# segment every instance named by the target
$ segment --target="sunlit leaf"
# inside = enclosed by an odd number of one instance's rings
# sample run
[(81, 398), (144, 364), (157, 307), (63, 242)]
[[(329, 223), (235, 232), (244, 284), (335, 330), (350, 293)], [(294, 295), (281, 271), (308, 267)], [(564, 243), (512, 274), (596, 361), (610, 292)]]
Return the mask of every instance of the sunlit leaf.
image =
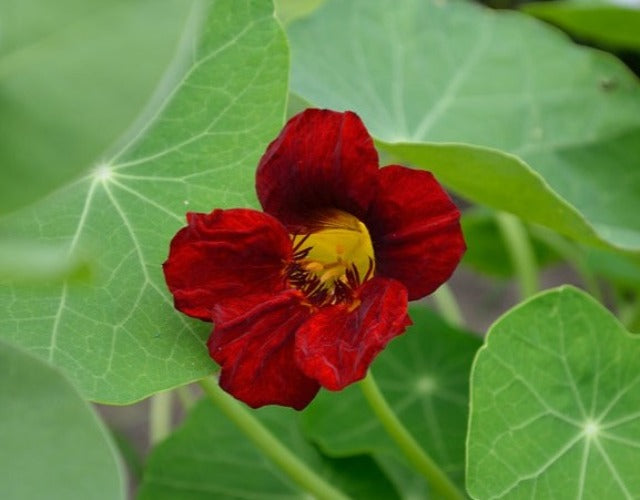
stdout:
[[(410, 312), (414, 324), (404, 335), (393, 341), (374, 363), (373, 372), (382, 391), (399, 417), (420, 443), (426, 448), (445, 471), (461, 482), (463, 473), (468, 399), (468, 375), (472, 359), (481, 342), (479, 338), (448, 326), (433, 313), (422, 307), (413, 307)], [(338, 393), (321, 392), (303, 416), (305, 432), (330, 455), (343, 456), (366, 452), (380, 454), (398, 454), (397, 449), (370, 409), (359, 387), (352, 386)]]
[(640, 494), (640, 478), (637, 467), (640, 445), (640, 375), (638, 369), (640, 354), (640, 339), (631, 336), (611, 314), (589, 296), (573, 288), (563, 287), (542, 294), (510, 311), (493, 325), (488, 334), (486, 344), (479, 352), (472, 371), (471, 409), (468, 458), (468, 489), (474, 498), (529, 498), (552, 499), (581, 498), (637, 498)]
[[(140, 493), (140, 500), (246, 499), (251, 500), (262, 498), (282, 499), (291, 498), (309, 498), (307, 494), (255, 448), (253, 444), (210, 401), (206, 400), (199, 403), (189, 416), (183, 427), (153, 451), (148, 463)], [(364, 456), (341, 459), (329, 459), (319, 454), (310, 444), (306, 443), (298, 428), (298, 414), (287, 408), (269, 407), (252, 413), (292, 451), (315, 472), (325, 477), (329, 483), (349, 494), (355, 500), (391, 500), (399, 498), (392, 485), (372, 459)]]
[[(292, 50), (292, 90), (316, 106), (353, 110), (361, 115), (380, 147), (409, 162), (434, 172), (443, 182), (466, 198), (512, 213), (582, 241), (608, 243), (621, 249), (640, 250), (640, 211), (640, 171), (634, 166), (640, 151), (640, 87), (636, 78), (615, 57), (576, 45), (554, 29), (520, 13), (492, 11), (478, 5), (461, 1), (419, 0), (335, 0), (326, 3), (313, 14), (288, 26)], [(577, 157), (589, 146), (589, 165), (583, 166)]]
[(88, 247), (98, 252), (93, 286), (62, 285), (27, 289), (0, 288), (0, 334), (59, 365), (70, 374), (87, 397), (99, 401), (123, 403), (205, 376), (214, 366), (203, 344), (212, 326), (188, 319), (174, 310), (160, 267), (167, 255), (169, 242), (177, 229), (184, 225), (186, 210), (209, 212), (214, 208), (256, 204), (253, 183), (256, 164), (265, 147), (282, 125), (285, 107), (288, 60), (286, 43), (269, 1), (257, 0), (242, 2), (223, 0), (195, 4), (194, 19), (202, 26), (198, 33), (186, 32), (191, 61), (151, 118), (139, 131), (138, 138), (86, 177), (63, 188), (37, 206), (0, 221), (0, 233), (28, 238), (38, 236), (42, 241), (68, 243), (71, 249)]
[(65, 500), (79, 498), (89, 498), (97, 500), (125, 499), (123, 471), (110, 438), (93, 411), (61, 372), (29, 354), (0, 341), (0, 441), (2, 451), (0, 455), (0, 498), (16, 500), (38, 499)]
[(0, 213), (4, 213), (35, 200), (67, 182), (97, 161), (116, 140), (120, 138), (143, 108), (171, 60), (175, 57), (181, 33), (185, 29), (192, 0), (56, 0), (54, 4), (47, 0), (4, 0), (0, 6), (0, 148)]

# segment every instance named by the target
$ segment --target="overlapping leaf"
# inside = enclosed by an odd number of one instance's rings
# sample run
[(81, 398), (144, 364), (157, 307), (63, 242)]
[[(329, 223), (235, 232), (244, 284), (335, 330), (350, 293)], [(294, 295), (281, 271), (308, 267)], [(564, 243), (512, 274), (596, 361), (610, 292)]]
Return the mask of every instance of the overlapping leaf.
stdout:
[(523, 5), (523, 10), (533, 15), (558, 26), (577, 37), (608, 48), (640, 51), (640, 9), (630, 1), (628, 5), (624, 2), (581, 0), (565, 0), (549, 2), (538, 2)]
[(192, 1), (168, 0), (57, 0), (54, 7), (48, 0), (5, 0), (0, 7), (0, 159), (0, 213), (4, 213), (35, 200), (76, 177), (121, 136), (144, 105), (175, 53), (179, 38), (184, 28)]
[(167, 256), (169, 242), (176, 230), (183, 225), (186, 210), (210, 212), (213, 208), (255, 204), (253, 177), (258, 159), (283, 122), (285, 104), (288, 60), (286, 41), (273, 15), (273, 6), (266, 0), (199, 2), (195, 4), (189, 31), (184, 36), (188, 58), (161, 105), (140, 130), (132, 143), (84, 178), (68, 186), (31, 209), (0, 221), (0, 232), (26, 238), (37, 234), (42, 241), (68, 243), (71, 249), (88, 247), (98, 255), (94, 284), (85, 286), (3, 287), (0, 291), (0, 334), (59, 365), (76, 380), (86, 396), (99, 401), (125, 403), (202, 376), (214, 369), (203, 344), (211, 325), (188, 320), (174, 310), (162, 276), (161, 264)]
[(0, 441), (2, 449), (0, 456), (0, 497), (14, 500), (44, 498), (55, 500), (66, 500), (72, 498), (90, 498), (98, 500), (125, 499), (123, 471), (110, 438), (93, 411), (76, 390), (60, 372), (42, 361), (4, 342), (0, 342)]
[[(183, 427), (157, 448), (151, 455), (140, 494), (141, 500), (183, 499), (187, 500), (208, 499), (309, 498), (306, 493), (259, 452), (254, 446), (208, 399), (198, 404)], [(312, 446), (305, 442), (298, 428), (298, 415), (290, 409), (271, 407), (253, 413), (291, 450), (316, 473), (325, 477), (329, 483), (346, 492), (352, 499), (373, 500), (391, 500), (399, 498), (392, 485), (370, 457), (353, 457), (348, 459), (334, 460), (321, 456)]]
[(468, 451), (468, 490), (476, 498), (529, 498), (552, 499), (579, 498), (637, 498), (640, 494), (640, 475), (636, 472), (640, 446), (640, 375), (638, 371), (640, 339), (631, 336), (609, 312), (587, 295), (573, 288), (560, 288), (542, 294), (509, 312), (491, 327), (485, 345), (478, 354), (472, 373), (471, 410)]
[[(373, 370), (381, 389), (397, 414), (419, 442), (449, 474), (461, 482), (463, 473), (468, 397), (468, 375), (472, 359), (480, 343), (480, 339), (446, 325), (433, 313), (422, 307), (413, 307), (410, 312), (414, 324), (404, 335), (393, 341), (375, 362)], [(397, 449), (377, 420), (357, 386), (352, 386), (338, 393), (321, 392), (304, 414), (305, 432), (329, 454), (342, 456), (360, 453), (397, 454)]]
[[(382, 148), (434, 173), (450, 187), (466, 197), (544, 225), (582, 241), (603, 242), (621, 248), (640, 251), (640, 219), (631, 215), (640, 212), (640, 171), (634, 166), (640, 150), (640, 88), (636, 79), (615, 57), (577, 46), (555, 30), (519, 13), (496, 12), (462, 1), (419, 0), (332, 1), (288, 28), (293, 54), (292, 90), (315, 105), (358, 111)], [(589, 165), (582, 164), (585, 146), (589, 148)]]

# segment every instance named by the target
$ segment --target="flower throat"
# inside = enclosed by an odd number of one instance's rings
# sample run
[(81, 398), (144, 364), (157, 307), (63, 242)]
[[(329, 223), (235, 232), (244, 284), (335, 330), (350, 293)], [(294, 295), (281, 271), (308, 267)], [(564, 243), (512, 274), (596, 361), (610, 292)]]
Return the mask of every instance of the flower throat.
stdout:
[(330, 210), (315, 218), (305, 234), (291, 235), (294, 248), (294, 260), (287, 271), (290, 284), (302, 291), (313, 305), (319, 306), (349, 302), (353, 300), (353, 290), (373, 276), (375, 263), (373, 247), (369, 233), (365, 225), (353, 215), (337, 210)]

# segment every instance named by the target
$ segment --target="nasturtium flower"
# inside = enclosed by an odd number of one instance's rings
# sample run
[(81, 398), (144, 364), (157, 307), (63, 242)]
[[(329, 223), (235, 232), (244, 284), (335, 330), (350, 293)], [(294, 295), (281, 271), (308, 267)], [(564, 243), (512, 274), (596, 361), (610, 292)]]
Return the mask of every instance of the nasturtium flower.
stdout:
[(359, 117), (352, 112), (309, 109), (293, 117), (267, 149), (257, 168), (256, 189), (264, 212), (242, 208), (187, 214), (188, 225), (176, 233), (163, 269), (177, 309), (190, 316), (216, 324), (207, 343), (211, 357), (221, 366), (220, 384), (223, 389), (254, 408), (273, 403), (300, 409), (308, 405), (321, 387), (336, 391), (364, 377), (374, 357), (409, 325), (407, 302), (429, 295), (451, 276), (465, 249), (457, 208), (430, 173), (394, 165), (380, 168), (373, 142)]

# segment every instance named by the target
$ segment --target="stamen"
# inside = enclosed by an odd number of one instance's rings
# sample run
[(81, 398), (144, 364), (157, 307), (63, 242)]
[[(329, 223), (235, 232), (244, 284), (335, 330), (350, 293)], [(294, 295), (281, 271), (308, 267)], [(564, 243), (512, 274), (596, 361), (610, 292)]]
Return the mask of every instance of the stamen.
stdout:
[(344, 212), (333, 210), (317, 216), (309, 225), (307, 234), (295, 234), (291, 236), (293, 247), (293, 260), (287, 271), (287, 277), (290, 284), (302, 292), (310, 303), (318, 307), (342, 303), (354, 304), (357, 300), (356, 291), (362, 283), (373, 276), (374, 270), (373, 248), (367, 228), (356, 217)]

